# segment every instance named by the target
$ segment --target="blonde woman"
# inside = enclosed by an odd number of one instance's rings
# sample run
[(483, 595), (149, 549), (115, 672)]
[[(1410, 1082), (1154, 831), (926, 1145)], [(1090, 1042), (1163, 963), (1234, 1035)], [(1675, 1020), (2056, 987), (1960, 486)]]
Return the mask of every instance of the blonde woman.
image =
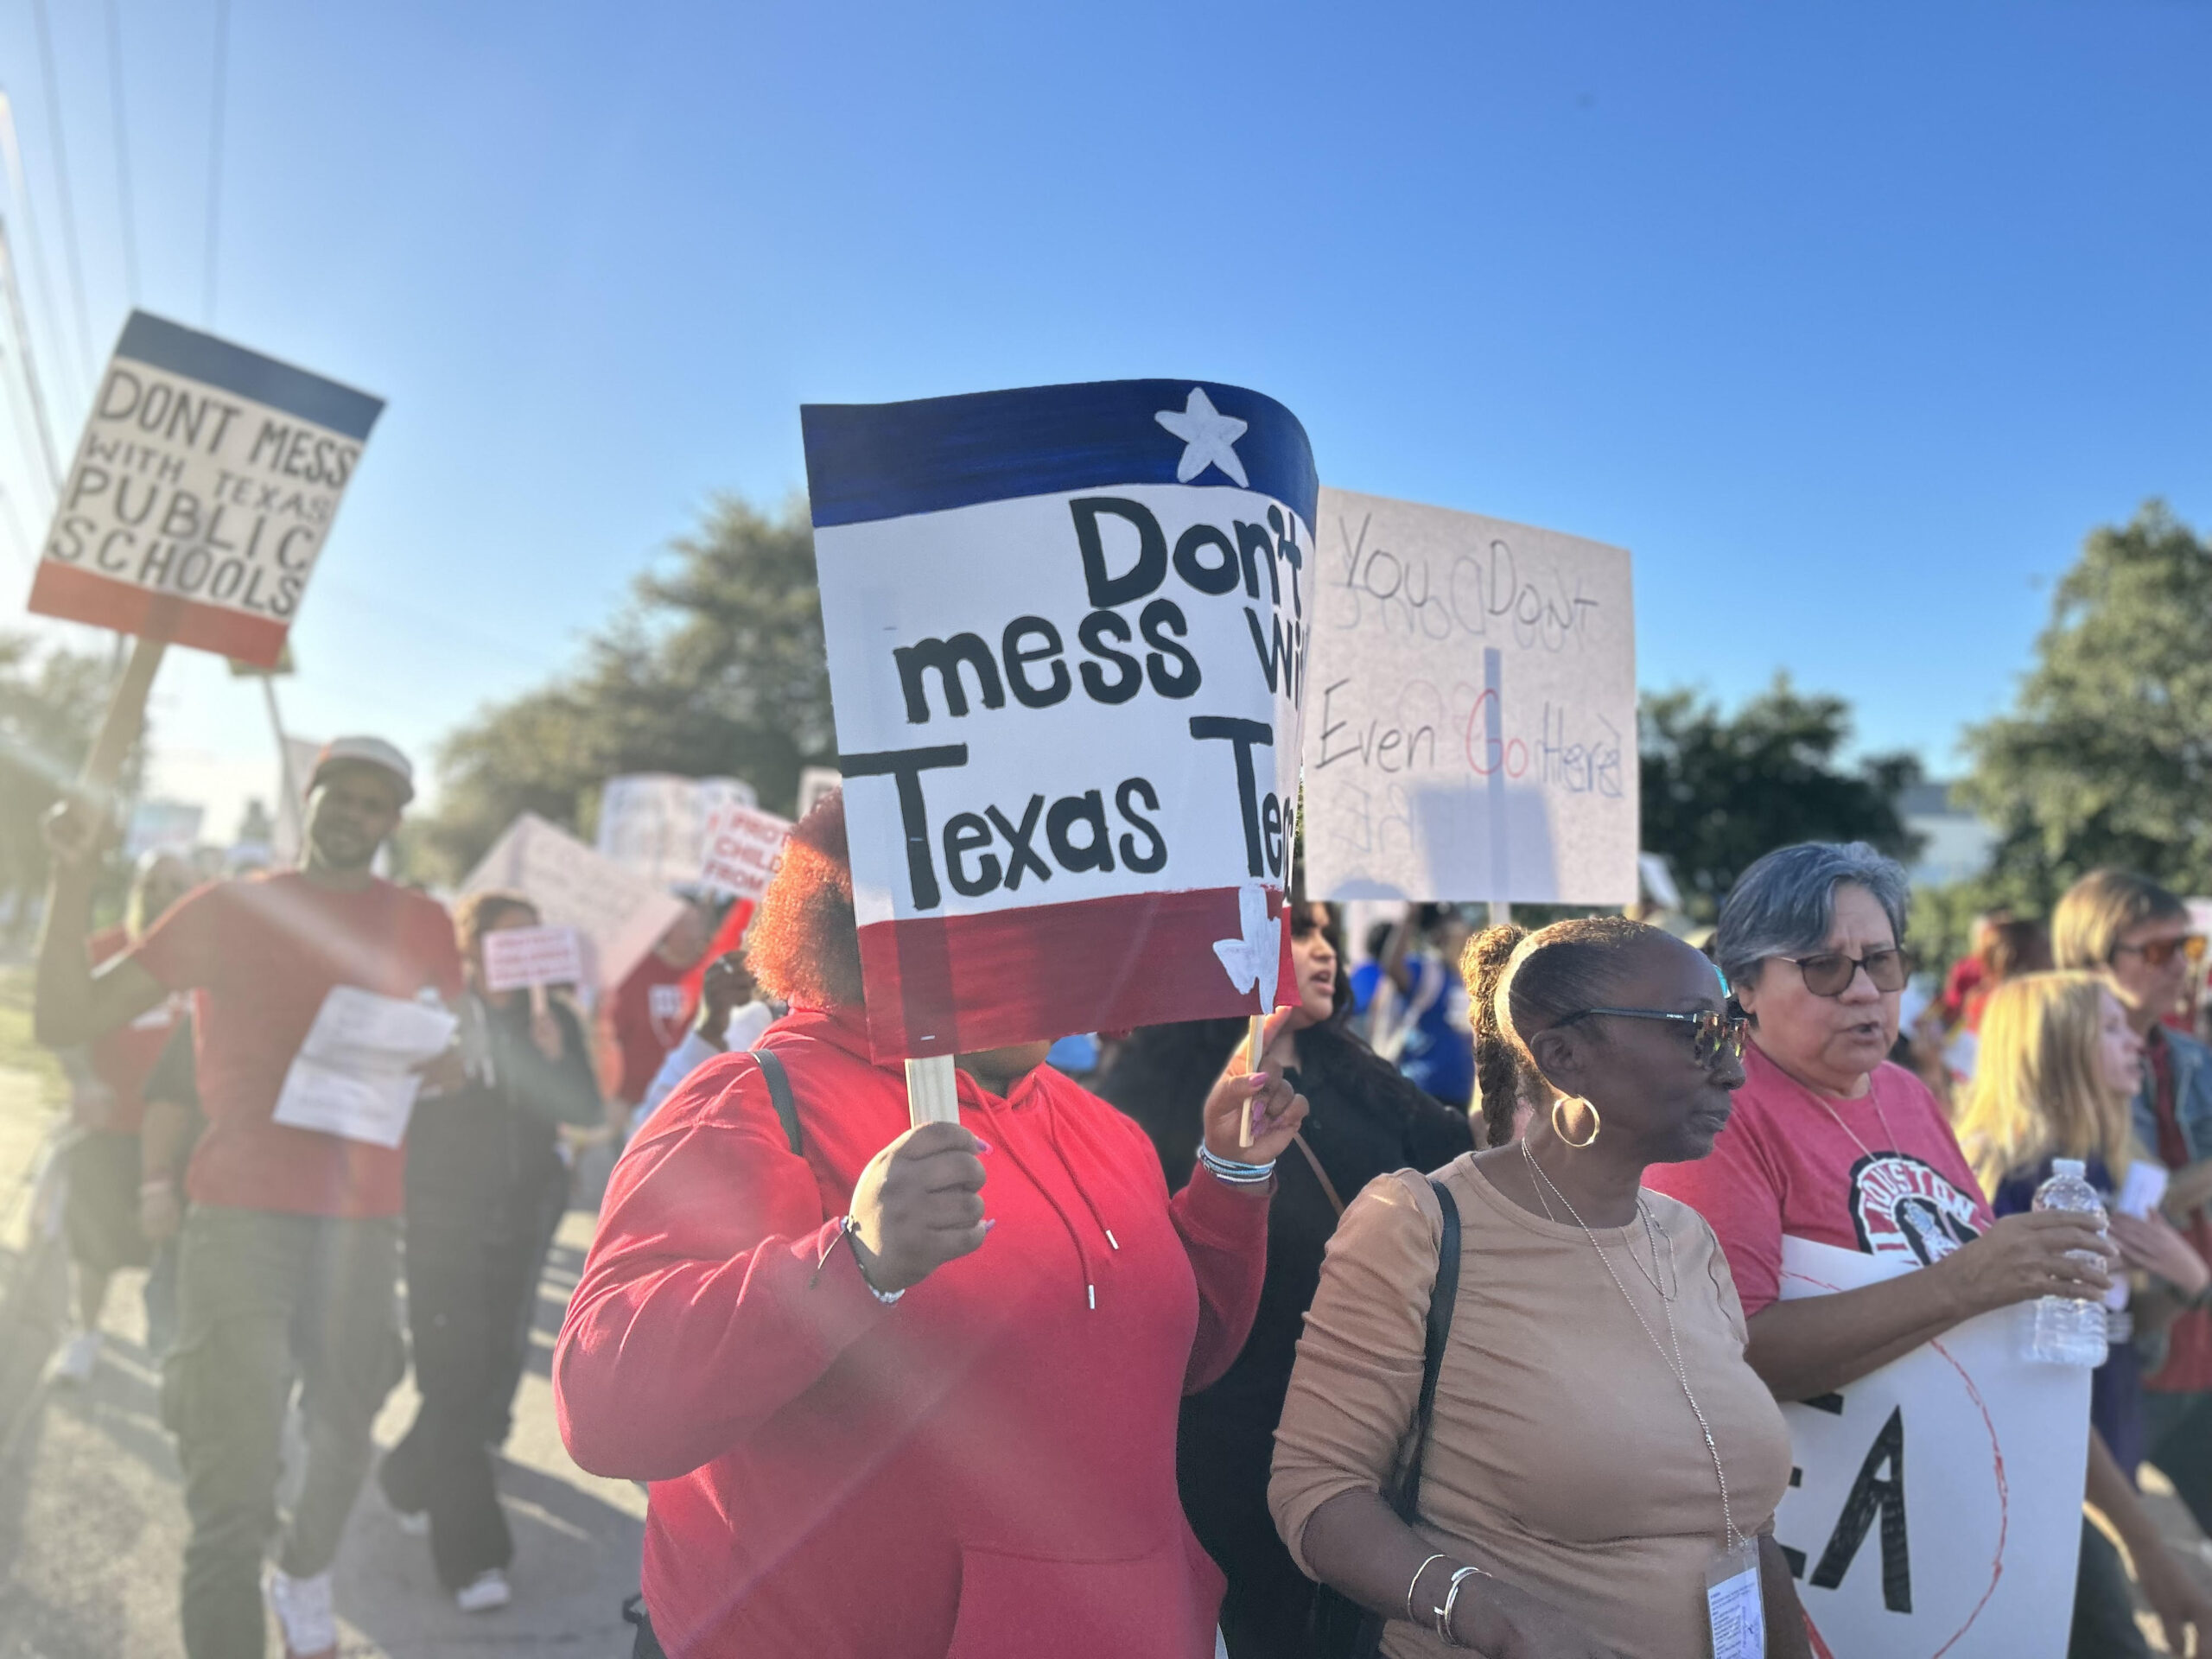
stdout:
[[(1960, 1139), (1999, 1217), (2027, 1210), (2056, 1157), (2081, 1160), (2107, 1205), (2113, 1238), (2130, 1274), (2133, 1306), (2110, 1313), (2110, 1355), (2092, 1377), (2093, 1465), (2110, 1459), (2119, 1475), (2091, 1497), (2126, 1539), (2155, 1605), (2170, 1575), (2182, 1576), (2133, 1497), (2133, 1480), (2145, 1443), (2143, 1377), (2131, 1335), (2148, 1328), (2161, 1329), (2212, 1281), (2204, 1263), (2163, 1217), (2120, 1215), (2112, 1206), (2130, 1166), (2141, 1155), (2134, 1142), (2131, 1104), (2143, 1076), (2143, 1043), (2101, 976), (2073, 972), (2037, 974), (2005, 981), (1993, 990), (1982, 1015), (1978, 1069), (1964, 1100)], [(2126, 1580), (2113, 1548), (2094, 1529), (2085, 1528), (2071, 1649), (2078, 1653), (2145, 1653), (2133, 1624)]]

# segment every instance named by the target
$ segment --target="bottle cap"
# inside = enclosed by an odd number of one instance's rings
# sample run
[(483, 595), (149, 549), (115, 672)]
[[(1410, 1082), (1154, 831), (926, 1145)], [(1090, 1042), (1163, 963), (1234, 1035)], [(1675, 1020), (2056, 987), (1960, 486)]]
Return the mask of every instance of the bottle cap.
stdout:
[(2086, 1165), (2084, 1160), (2066, 1159), (2053, 1159), (2054, 1177), (2069, 1177), (2079, 1179), (2086, 1179)]

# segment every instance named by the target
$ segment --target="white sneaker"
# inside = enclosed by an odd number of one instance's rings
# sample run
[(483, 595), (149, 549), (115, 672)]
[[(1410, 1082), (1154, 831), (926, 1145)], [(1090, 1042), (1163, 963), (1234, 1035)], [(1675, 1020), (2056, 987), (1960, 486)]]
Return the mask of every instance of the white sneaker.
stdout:
[(455, 1592), (455, 1602), (461, 1611), (474, 1613), (499, 1610), (509, 1605), (512, 1599), (511, 1587), (502, 1571), (493, 1567)]
[(404, 1535), (417, 1538), (428, 1537), (430, 1529), (430, 1522), (427, 1510), (405, 1510), (395, 1504), (379, 1481), (373, 1482), (379, 1503), (392, 1519), (397, 1529)]
[(48, 1372), (49, 1381), (80, 1388), (89, 1382), (94, 1373), (102, 1348), (102, 1335), (97, 1329), (79, 1332), (69, 1338), (50, 1363)]
[(309, 1577), (294, 1578), (272, 1566), (267, 1586), (267, 1598), (279, 1621), (286, 1643), (286, 1659), (334, 1659), (337, 1650), (337, 1636), (332, 1598), (332, 1577), (328, 1572)]

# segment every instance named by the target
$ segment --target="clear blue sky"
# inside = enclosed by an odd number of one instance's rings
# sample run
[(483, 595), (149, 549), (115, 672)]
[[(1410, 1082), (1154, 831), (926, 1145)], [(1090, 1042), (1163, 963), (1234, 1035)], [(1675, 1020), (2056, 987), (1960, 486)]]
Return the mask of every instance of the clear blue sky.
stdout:
[[(291, 5), (233, 0), (217, 329), (391, 400), (309, 593), (286, 712), (301, 732), (380, 728), (421, 753), (471, 710), (555, 671), (714, 491), (778, 501), (803, 480), (797, 405), (1137, 374), (1207, 377), (1263, 389), (1302, 416), (1327, 481), (1560, 528), (1635, 551), (1641, 681), (1741, 696), (1782, 669), (1856, 703), (1865, 747), (1910, 747), (1946, 766), (1960, 726), (2002, 708), (2080, 537), (2155, 494), (2212, 528), (2212, 7), (2202, 3), (1272, 5)], [(201, 313), (213, 0), (120, 0), (143, 303), (194, 325)], [(49, 0), (95, 358), (104, 358), (127, 305), (102, 7)], [(212, 663), (171, 661), (156, 705), (172, 785), (232, 799), (270, 765), (257, 702)], [(62, 338), (35, 327), (73, 441), (87, 377), (73, 341), (52, 143), (29, 0), (0, 0), (0, 68), (15, 104)], [(35, 537), (45, 506), (12, 431), (0, 447), (0, 481)], [(0, 517), (0, 579), (22, 594), (29, 552)]]

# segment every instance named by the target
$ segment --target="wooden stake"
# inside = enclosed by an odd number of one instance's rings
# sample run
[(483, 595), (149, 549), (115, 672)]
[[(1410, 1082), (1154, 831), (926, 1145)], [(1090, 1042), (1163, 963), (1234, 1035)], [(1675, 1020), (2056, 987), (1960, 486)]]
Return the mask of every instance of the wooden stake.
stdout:
[(79, 791), (105, 810), (111, 810), (115, 788), (125, 758), (141, 732), (150, 687), (165, 651), (165, 641), (138, 637), (133, 640), (130, 654), (118, 681), (100, 728), (79, 779)]
[(947, 1054), (906, 1060), (905, 1064), (909, 1095), (911, 1123), (916, 1127), (931, 1122), (958, 1122), (958, 1103), (954, 1058)]
[[(1266, 1034), (1267, 1014), (1254, 1014), (1249, 1022), (1247, 1049), (1248, 1073), (1258, 1071), (1262, 1067)], [(1253, 1145), (1252, 1115), (1249, 1100), (1240, 1115), (1238, 1142), (1240, 1148), (1249, 1148)]]

